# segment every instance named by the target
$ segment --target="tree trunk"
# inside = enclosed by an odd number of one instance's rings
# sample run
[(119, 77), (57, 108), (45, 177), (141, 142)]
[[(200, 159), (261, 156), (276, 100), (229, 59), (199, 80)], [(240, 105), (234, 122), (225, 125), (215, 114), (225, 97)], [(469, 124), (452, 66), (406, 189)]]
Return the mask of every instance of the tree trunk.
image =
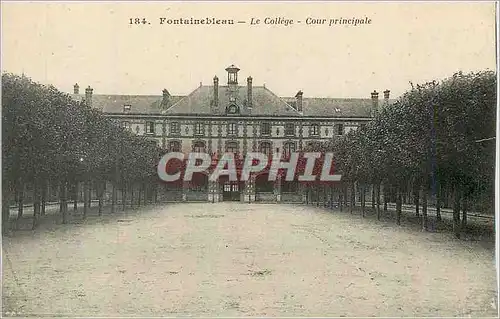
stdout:
[(461, 227), (463, 231), (465, 231), (467, 226), (467, 216), (468, 206), (468, 202), (465, 196), (464, 197), (462, 201), (463, 201), (463, 207), (462, 216)]
[(90, 179), (88, 182), (88, 198), (87, 196), (88, 204), (88, 208), (91, 208), (92, 200), (92, 182)]
[(103, 199), (105, 191), (105, 181), (102, 181), (97, 184), (98, 185), (97, 190), (98, 188), (98, 216), (102, 216), (103, 204)]
[(360, 192), (360, 196), (362, 211), (362, 216), (364, 219), (365, 215), (365, 185), (362, 185), (360, 188), (361, 194)]
[(117, 192), (115, 182), (113, 182), (112, 185), (112, 190), (111, 199), (112, 203), (111, 209), (111, 213), (115, 213), (116, 209), (117, 199)]
[(78, 186), (78, 182), (75, 182), (74, 189), (74, 205), (73, 210), (76, 212), (78, 209), (78, 190), (79, 192)]
[(64, 181), (60, 183), (60, 205), (62, 216), (62, 223), (65, 224), (67, 223), (67, 213), (68, 209), (67, 200), (67, 183)]
[(351, 185), (351, 190), (350, 197), (351, 201), (350, 208), (350, 213), (354, 212), (353, 211), (354, 206), (355, 208), (355, 186), (354, 181)]
[(388, 208), (389, 193), (387, 188), (386, 185), (384, 185), (383, 190), (383, 197), (384, 195), (383, 202), (383, 208), (384, 212), (387, 212)]
[(155, 183), (154, 192), (154, 203), (157, 204), (158, 202), (158, 183)]
[(32, 230), (34, 230), (38, 224), (38, 221), (40, 213), (40, 191), (39, 186), (37, 182), (35, 182), (34, 185), (33, 196), (34, 194), (33, 211), (33, 217)]
[(332, 184), (330, 187), (330, 207), (333, 211), (334, 207), (334, 188)]
[(415, 186), (414, 193), (414, 198), (415, 212), (415, 216), (418, 217), (420, 216), (419, 210), (420, 206), (420, 183), (417, 182)]
[(127, 194), (126, 190), (126, 186), (123, 186), (122, 191), (122, 210), (124, 211), (126, 207), (126, 198)]
[(377, 185), (376, 196), (376, 204), (377, 220), (380, 220), (381, 215), (380, 202), (381, 184), (382, 183), (378, 183)]
[(455, 189), (454, 194), (453, 215), (453, 231), (455, 235), (455, 237), (459, 239), (460, 237), (460, 193), (459, 191)]
[(44, 216), (45, 216), (46, 212), (46, 199), (47, 195), (48, 183), (47, 182), (43, 182), (43, 184), (41, 196), (41, 215)]
[(88, 213), (89, 207), (89, 191), (90, 189), (88, 185), (89, 181), (87, 180), (86, 179), (83, 185), (84, 189), (84, 202), (83, 219), (85, 219), (86, 218)]
[(18, 187), (18, 199), (18, 213), (17, 220), (19, 220), (23, 217), (24, 207), (24, 183), (21, 183)]
[(401, 221), (402, 205), (402, 195), (400, 190), (397, 191), (396, 206), (396, 221), (397, 225), (401, 225)]
[(322, 195), (323, 201), (323, 207), (326, 207), (326, 202), (327, 196), (326, 191), (326, 187), (327, 186), (323, 185), (322, 189), (323, 197)]
[(339, 209), (341, 212), (343, 211), (344, 201), (343, 187), (339, 187), (338, 190), (339, 192), (338, 197)]
[(439, 182), (437, 183), (436, 198), (436, 219), (439, 223), (440, 222), (442, 221), (441, 212), (442, 201), (441, 194), (441, 190)]
[(134, 202), (133, 204), (134, 198), (134, 185), (131, 185), (130, 190), (131, 203), (130, 206), (132, 209), (134, 206)]
[(371, 205), (372, 211), (375, 211), (375, 203), (376, 205), (375, 196), (376, 196), (375, 193), (375, 184), (372, 184), (372, 188), (371, 201)]
[(2, 193), (2, 234), (5, 235), (9, 229), (10, 213), (10, 189), (8, 185), (8, 181), (4, 181), (4, 183)]
[(428, 228), (428, 190), (427, 185), (424, 185), (424, 186), (422, 194), (422, 230), (427, 232)]

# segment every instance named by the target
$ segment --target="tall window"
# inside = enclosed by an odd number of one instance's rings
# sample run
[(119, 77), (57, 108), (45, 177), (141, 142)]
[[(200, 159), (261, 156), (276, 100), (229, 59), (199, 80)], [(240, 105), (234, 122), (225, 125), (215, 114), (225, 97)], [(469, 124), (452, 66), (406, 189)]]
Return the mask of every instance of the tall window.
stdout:
[(270, 135), (271, 133), (271, 127), (270, 123), (269, 123), (263, 122), (265, 123), (261, 123), (261, 135)]
[(131, 125), (130, 122), (126, 121), (125, 121), (123, 123), (122, 121), (122, 126), (124, 129), (129, 130), (131, 129)]
[(154, 134), (154, 127), (155, 125), (153, 121), (149, 121), (147, 122), (146, 123), (146, 134)]
[(193, 147), (193, 151), (196, 153), (204, 153), (205, 151), (205, 143), (202, 141), (198, 141), (194, 143)]
[(269, 157), (270, 156), (272, 151), (271, 144), (270, 142), (261, 142), (260, 145), (260, 152), (265, 154)]
[(195, 123), (195, 127), (194, 134), (197, 135), (204, 135), (204, 124), (202, 123)]
[(292, 153), (296, 151), (295, 143), (291, 142), (286, 142), (283, 147), (283, 155), (285, 158), (290, 156), (291, 154)]
[(317, 124), (312, 124), (311, 127), (311, 131), (310, 131), (312, 136), (318, 136), (319, 134), (319, 125)]
[(285, 126), (285, 135), (290, 136), (296, 135), (295, 134), (295, 125), (292, 123), (286, 123)]
[(337, 135), (343, 135), (344, 131), (344, 125), (341, 123), (336, 125), (337, 129), (336, 128)]
[(227, 134), (230, 135), (236, 135), (237, 133), (237, 124), (235, 123), (229, 123), (227, 129)]
[(170, 141), (169, 144), (169, 148), (168, 146), (169, 151), (174, 152), (180, 152), (181, 150), (181, 145), (179, 141)]
[(170, 123), (170, 133), (174, 135), (179, 134), (180, 132), (180, 126), (178, 122), (174, 122)]
[(226, 152), (233, 153), (237, 153), (238, 151), (238, 146), (236, 142), (227, 142), (226, 147)]

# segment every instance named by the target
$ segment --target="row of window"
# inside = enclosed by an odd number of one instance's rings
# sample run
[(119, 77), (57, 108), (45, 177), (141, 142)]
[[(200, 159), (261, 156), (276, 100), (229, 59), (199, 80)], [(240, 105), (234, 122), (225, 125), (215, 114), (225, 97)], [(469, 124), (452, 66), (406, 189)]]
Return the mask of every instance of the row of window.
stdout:
[[(258, 151), (267, 155), (270, 156), (273, 152), (271, 143), (264, 141), (259, 144), (259, 149)], [(295, 142), (285, 142), (283, 146), (283, 154), (285, 157), (296, 151), (296, 146)], [(226, 143), (225, 152), (238, 153), (239, 148), (237, 142), (230, 141)], [(198, 141), (193, 144), (193, 151), (198, 153), (202, 153), (206, 152), (206, 144), (202, 141)], [(172, 152), (181, 152), (181, 145), (180, 141), (174, 141), (169, 141), (168, 149)], [(277, 148), (275, 152), (279, 152), (279, 148)]]
[[(205, 123), (195, 123), (194, 128), (194, 135), (200, 136), (205, 135)], [(286, 123), (285, 125), (284, 132), (285, 136), (295, 136), (295, 123)], [(261, 135), (266, 136), (271, 136), (271, 127), (270, 123), (263, 122), (265, 123), (261, 123)], [(179, 122), (170, 122), (170, 131), (171, 135), (176, 135), (180, 134), (180, 126)], [(227, 123), (227, 135), (237, 135), (238, 131), (236, 123)], [(151, 121), (150, 122), (146, 122), (145, 131), (146, 134), (154, 134), (155, 130), (155, 123)], [(318, 124), (312, 124), (310, 127), (310, 136), (319, 136), (320, 132), (320, 128)], [(344, 132), (344, 124), (336, 124), (336, 131), (337, 135), (342, 135)], [(123, 127), (130, 130), (130, 122), (123, 122)]]

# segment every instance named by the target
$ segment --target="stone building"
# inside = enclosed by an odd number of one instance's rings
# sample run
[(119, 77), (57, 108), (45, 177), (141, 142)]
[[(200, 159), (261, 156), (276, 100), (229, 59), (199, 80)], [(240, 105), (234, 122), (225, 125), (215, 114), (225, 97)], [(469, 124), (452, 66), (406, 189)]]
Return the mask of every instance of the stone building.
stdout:
[[(80, 89), (77, 83), (74, 87), (74, 98), (102, 111), (106, 115), (118, 121), (126, 128), (139, 135), (146, 135), (168, 151), (180, 151), (186, 153), (193, 151), (220, 154), (224, 152), (234, 152), (237, 157), (242, 157), (246, 152), (255, 151), (271, 154), (275, 152), (285, 154), (300, 150), (310, 143), (334, 139), (367, 123), (379, 107), (384, 103), (389, 103), (389, 90), (384, 91), (383, 101), (379, 103), (379, 95), (375, 90), (368, 99), (304, 97), (304, 93), (299, 90), (294, 97), (280, 97), (264, 85), (254, 85), (253, 79), (249, 77), (241, 83), (238, 78), (239, 67), (232, 65), (225, 69), (227, 78), (221, 81), (216, 75), (211, 85), (201, 85), (185, 96), (172, 95), (167, 89), (163, 89), (162, 95), (112, 95), (94, 94), (91, 87), (86, 88), (84, 94), (80, 94)], [(160, 197), (167, 201), (193, 200), (214, 202), (228, 200), (278, 202), (283, 201), (300, 202), (304, 200), (302, 187), (296, 182), (268, 182), (266, 171), (245, 182), (230, 182), (223, 178), (217, 183), (210, 183), (206, 175), (200, 174), (197, 185), (177, 184), (164, 184)]]

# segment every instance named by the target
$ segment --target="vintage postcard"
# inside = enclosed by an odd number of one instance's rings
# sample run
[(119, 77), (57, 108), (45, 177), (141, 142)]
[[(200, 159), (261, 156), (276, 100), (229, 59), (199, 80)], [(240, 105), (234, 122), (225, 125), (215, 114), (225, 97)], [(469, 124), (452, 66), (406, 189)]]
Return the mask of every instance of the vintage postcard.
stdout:
[(496, 317), (498, 313), (497, 223), (495, 195), (497, 138), (497, 2), (186, 2), (2, 1), (2, 317)]

